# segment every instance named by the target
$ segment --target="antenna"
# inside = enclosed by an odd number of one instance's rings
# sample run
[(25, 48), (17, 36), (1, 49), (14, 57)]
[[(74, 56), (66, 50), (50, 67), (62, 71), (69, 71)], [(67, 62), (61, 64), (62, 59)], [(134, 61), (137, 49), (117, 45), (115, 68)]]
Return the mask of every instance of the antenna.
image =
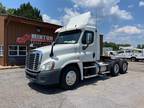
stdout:
[(98, 21), (98, 12), (96, 8), (96, 17), (95, 15), (96, 19), (96, 28), (98, 29), (99, 28)]

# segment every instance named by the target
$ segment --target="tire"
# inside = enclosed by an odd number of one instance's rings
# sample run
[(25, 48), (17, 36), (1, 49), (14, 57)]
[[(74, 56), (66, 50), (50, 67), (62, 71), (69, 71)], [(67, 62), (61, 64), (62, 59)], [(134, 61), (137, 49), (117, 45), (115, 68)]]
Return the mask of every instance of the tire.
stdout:
[(122, 61), (121, 67), (120, 68), (120, 72), (121, 74), (125, 74), (126, 73), (128, 69), (128, 65), (127, 61)]
[(64, 69), (62, 71), (61, 79), (60, 84), (62, 89), (69, 90), (76, 88), (80, 80), (80, 77), (79, 70), (73, 66), (69, 66)]
[(118, 75), (120, 71), (120, 66), (118, 62), (114, 62), (111, 66), (111, 75), (114, 76), (118, 76)]
[(135, 56), (134, 58), (133, 56), (131, 59), (132, 62), (135, 62), (136, 60)]

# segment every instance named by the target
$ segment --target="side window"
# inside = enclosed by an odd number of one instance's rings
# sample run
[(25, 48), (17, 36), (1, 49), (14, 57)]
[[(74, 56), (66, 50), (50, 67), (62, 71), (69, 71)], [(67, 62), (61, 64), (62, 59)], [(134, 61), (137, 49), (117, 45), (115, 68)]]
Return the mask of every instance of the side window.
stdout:
[(85, 31), (85, 32), (82, 39), (82, 44), (86, 44), (86, 40), (87, 38), (85, 37), (89, 36), (90, 40), (90, 44), (92, 44), (94, 40), (94, 32), (90, 31)]
[(138, 53), (142, 53), (142, 51), (138, 51)]
[(119, 51), (118, 54), (123, 54), (125, 52), (123, 51)]
[(126, 53), (131, 53), (131, 51), (130, 50), (126, 50)]

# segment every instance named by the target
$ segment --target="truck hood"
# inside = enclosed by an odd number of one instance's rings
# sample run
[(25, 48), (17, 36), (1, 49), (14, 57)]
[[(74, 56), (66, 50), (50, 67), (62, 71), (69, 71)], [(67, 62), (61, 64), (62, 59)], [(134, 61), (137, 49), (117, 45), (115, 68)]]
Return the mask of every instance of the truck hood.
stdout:
[[(58, 56), (66, 54), (75, 52), (76, 50), (76, 45), (74, 44), (56, 44), (53, 48), (54, 56)], [(42, 59), (47, 59), (51, 57), (49, 56), (51, 51), (52, 46), (50, 44), (49, 46), (41, 47), (34, 50), (36, 51), (40, 51), (41, 52), (43, 56)]]

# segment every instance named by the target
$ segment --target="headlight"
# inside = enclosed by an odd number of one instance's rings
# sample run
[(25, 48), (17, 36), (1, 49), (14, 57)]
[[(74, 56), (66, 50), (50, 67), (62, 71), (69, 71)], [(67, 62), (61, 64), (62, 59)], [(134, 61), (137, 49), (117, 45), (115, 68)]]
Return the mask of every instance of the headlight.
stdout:
[(40, 66), (40, 70), (42, 71), (47, 70), (52, 70), (54, 68), (55, 64), (55, 63), (56, 62), (52, 61), (50, 62), (49, 62)]

